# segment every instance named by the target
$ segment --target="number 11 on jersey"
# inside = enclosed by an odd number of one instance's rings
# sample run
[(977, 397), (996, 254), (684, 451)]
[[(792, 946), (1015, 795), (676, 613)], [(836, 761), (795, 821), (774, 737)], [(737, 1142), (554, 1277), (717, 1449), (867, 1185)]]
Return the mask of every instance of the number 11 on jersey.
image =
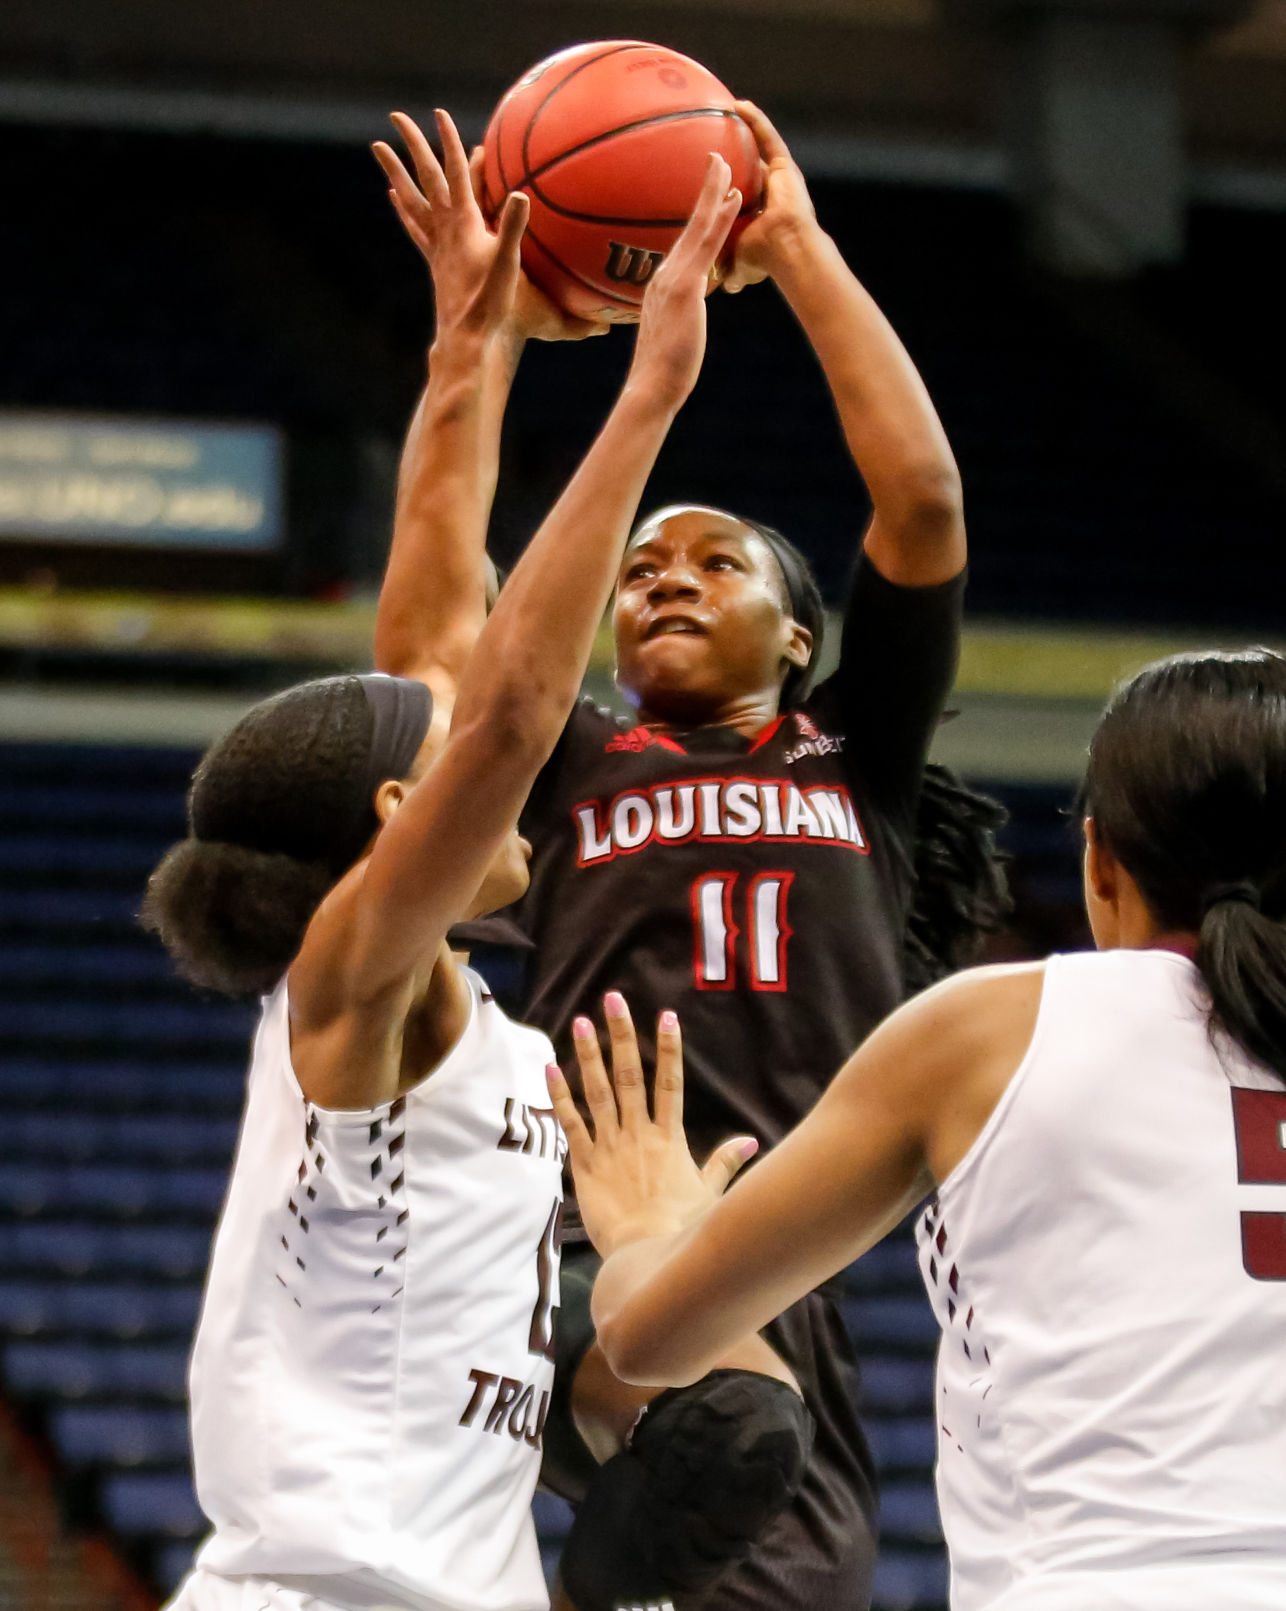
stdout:
[(793, 933), (787, 919), (788, 896), (795, 874), (789, 871), (769, 870), (752, 877), (746, 889), (742, 923), (737, 921), (740, 906), (737, 889), (740, 875), (734, 872), (712, 872), (695, 879), (690, 892), (694, 927), (694, 970), (697, 989), (730, 991), (736, 988), (737, 940), (744, 932), (748, 953), (751, 987), (759, 991), (784, 992), (787, 988), (787, 945)]

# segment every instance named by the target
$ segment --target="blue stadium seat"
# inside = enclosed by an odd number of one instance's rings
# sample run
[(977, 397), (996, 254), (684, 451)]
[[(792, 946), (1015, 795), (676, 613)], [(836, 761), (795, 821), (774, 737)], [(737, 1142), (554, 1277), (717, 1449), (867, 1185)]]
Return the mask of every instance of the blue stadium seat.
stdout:
[(883, 1484), (880, 1496), (879, 1526), (881, 1537), (916, 1542), (937, 1543), (941, 1541), (941, 1527), (935, 1492), (929, 1481), (897, 1481)]
[(91, 1000), (69, 994), (59, 1002), (56, 1014), (47, 1002), (36, 1000), (0, 1000), (0, 1035), (40, 1039), (55, 1045), (60, 1041), (113, 1041), (125, 1044), (177, 1041), (197, 1043), (240, 1042), (248, 1048), (254, 1020), (249, 1011), (234, 1004), (220, 1002), (198, 1003), (186, 1001)]
[(932, 1361), (924, 1358), (912, 1359), (863, 1355), (861, 1365), (862, 1401), (865, 1413), (902, 1414), (914, 1409), (928, 1414), (931, 1410), (934, 1392), (934, 1367)]
[(0, 781), (0, 818), (69, 826), (89, 823), (100, 830), (109, 825), (134, 833), (143, 828), (181, 835), (185, 829), (181, 803), (168, 791), (157, 792), (155, 788), (107, 788), (93, 782), (57, 785)]
[(181, 1401), (186, 1397), (187, 1339), (173, 1344), (36, 1341), (9, 1342), (3, 1350), (4, 1380), (9, 1390), (22, 1397), (53, 1397), (69, 1399), (123, 1397)]
[(873, 1589), (872, 1611), (936, 1611), (946, 1605), (948, 1592), (948, 1572), (945, 1559), (940, 1551), (913, 1552), (905, 1550), (881, 1548), (876, 1565)]
[(11, 832), (0, 836), (0, 872), (56, 872), (63, 876), (70, 872), (136, 877), (141, 883), (168, 847), (169, 839), (144, 840), (132, 838), (59, 836)]
[(0, 1100), (28, 1105), (64, 1108), (70, 1105), (153, 1113), (158, 1109), (239, 1111), (243, 1100), (249, 1046), (245, 1054), (222, 1064), (179, 1062), (172, 1059), (156, 1064), (122, 1061), (61, 1059), (51, 1056), (6, 1059), (0, 1066)]
[(0, 1329), (19, 1336), (46, 1333), (84, 1332), (126, 1337), (154, 1333), (191, 1334), (199, 1308), (200, 1290), (194, 1285), (148, 1286), (107, 1283), (48, 1282), (42, 1283), (0, 1280)]
[(191, 1481), (186, 1472), (175, 1472), (126, 1472), (108, 1475), (102, 1490), (104, 1510), (112, 1527), (127, 1537), (166, 1535), (172, 1538), (196, 1538), (209, 1527), (197, 1504)]
[(573, 1517), (572, 1508), (566, 1501), (544, 1490), (538, 1490), (533, 1499), (533, 1517), (542, 1541), (557, 1542), (562, 1540), (570, 1529)]
[(164, 1593), (168, 1595), (174, 1592), (193, 1564), (193, 1545), (189, 1542), (165, 1543), (154, 1551), (152, 1557), (153, 1576)]
[(859, 1350), (895, 1343), (911, 1348), (936, 1347), (940, 1332), (927, 1299), (922, 1293), (917, 1297), (875, 1297), (859, 1296), (845, 1299), (840, 1306), (846, 1324)]
[(844, 1272), (845, 1286), (853, 1293), (886, 1292), (904, 1287), (920, 1290), (922, 1281), (917, 1264), (915, 1244), (908, 1235), (893, 1235), (877, 1244)]
[(137, 889), (124, 892), (100, 888), (14, 888), (0, 882), (0, 925), (40, 927), (50, 931), (66, 926), (87, 926), (93, 924), (109, 924), (132, 930), (136, 924), (140, 898)]
[(123, 1216), (172, 1211), (210, 1216), (218, 1212), (227, 1183), (227, 1169), (190, 1168), (170, 1169), (99, 1165), (46, 1165), (0, 1164), (0, 1210), (19, 1214), (72, 1213), (84, 1210)]
[(83, 1111), (5, 1113), (0, 1107), (0, 1131), (14, 1148), (32, 1157), (69, 1160), (112, 1159), (127, 1161), (188, 1159), (226, 1163), (230, 1161), (237, 1128), (235, 1121), (179, 1114), (153, 1115), (138, 1114), (106, 1115)]
[(113, 946), (89, 945), (0, 943), (0, 976), (16, 984), (74, 987), (79, 985), (107, 983), (126, 986), (169, 984), (174, 980), (173, 966), (160, 948), (145, 944), (119, 943)]
[(122, 1466), (165, 1463), (171, 1465), (189, 1460), (188, 1414), (182, 1409), (146, 1409), (139, 1406), (92, 1406), (65, 1407), (54, 1412), (49, 1424), (51, 1438), (58, 1455), (71, 1465), (110, 1464)]
[(933, 1423), (923, 1412), (923, 1405), (916, 1405), (918, 1413), (894, 1419), (865, 1417), (863, 1424), (877, 1467), (880, 1471), (913, 1469), (918, 1470), (931, 1469), (936, 1459), (936, 1443)]
[(210, 1236), (207, 1225), (128, 1224), (86, 1220), (0, 1221), (0, 1271), (83, 1275), (91, 1271), (136, 1271), (144, 1274), (201, 1277), (208, 1261)]

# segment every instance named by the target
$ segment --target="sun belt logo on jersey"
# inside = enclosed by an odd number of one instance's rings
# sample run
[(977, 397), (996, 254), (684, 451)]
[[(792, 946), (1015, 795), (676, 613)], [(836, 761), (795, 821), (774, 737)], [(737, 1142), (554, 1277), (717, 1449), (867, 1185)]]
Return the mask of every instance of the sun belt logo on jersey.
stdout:
[(694, 840), (706, 842), (806, 842), (843, 846), (865, 855), (870, 849), (846, 786), (817, 786), (803, 789), (785, 780), (718, 779), (662, 784), (618, 794), (605, 808), (601, 801), (584, 802), (572, 808), (578, 839), (578, 863), (581, 867), (608, 861), (618, 855), (636, 853), (650, 844), (666, 845)]

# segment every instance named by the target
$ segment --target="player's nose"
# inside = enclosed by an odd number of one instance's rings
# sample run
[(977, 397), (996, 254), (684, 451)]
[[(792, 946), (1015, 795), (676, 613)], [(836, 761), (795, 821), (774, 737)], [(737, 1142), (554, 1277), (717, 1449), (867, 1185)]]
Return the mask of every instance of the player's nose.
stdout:
[(649, 600), (654, 603), (676, 598), (695, 598), (701, 595), (700, 573), (694, 568), (683, 564), (669, 565), (654, 577), (648, 592)]

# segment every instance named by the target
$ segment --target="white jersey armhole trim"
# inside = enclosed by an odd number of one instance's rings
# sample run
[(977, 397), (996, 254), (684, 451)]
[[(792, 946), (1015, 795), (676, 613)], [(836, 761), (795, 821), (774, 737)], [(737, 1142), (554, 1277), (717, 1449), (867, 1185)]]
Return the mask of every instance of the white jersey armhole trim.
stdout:
[(284, 978), (281, 986), (283, 1021), (285, 1030), (284, 1070), (293, 1093), (304, 1103), (334, 1125), (350, 1124), (357, 1126), (369, 1124), (371, 1115), (387, 1109), (400, 1097), (409, 1098), (433, 1082), (440, 1083), (442, 1079), (462, 1057), (462, 1052), (479, 1015), (482, 984), (481, 977), (462, 964), (458, 963), (468, 988), (470, 1000), (468, 1016), (457, 1038), (432, 1070), (412, 1086), (386, 1101), (366, 1108), (352, 1109), (332, 1109), (311, 1101), (305, 1096), (293, 1066), (290, 1033), (288, 983)]
[(1020, 1089), (1041, 1048), (1052, 1012), (1048, 1007), (1051, 974), (1062, 959), (1057, 953), (1046, 958), (1043, 965), (1040, 1000), (1031, 1039), (1023, 1056), (989, 1116), (965, 1154), (937, 1187), (937, 1196), (949, 1193), (978, 1166), (1018, 1095)]

